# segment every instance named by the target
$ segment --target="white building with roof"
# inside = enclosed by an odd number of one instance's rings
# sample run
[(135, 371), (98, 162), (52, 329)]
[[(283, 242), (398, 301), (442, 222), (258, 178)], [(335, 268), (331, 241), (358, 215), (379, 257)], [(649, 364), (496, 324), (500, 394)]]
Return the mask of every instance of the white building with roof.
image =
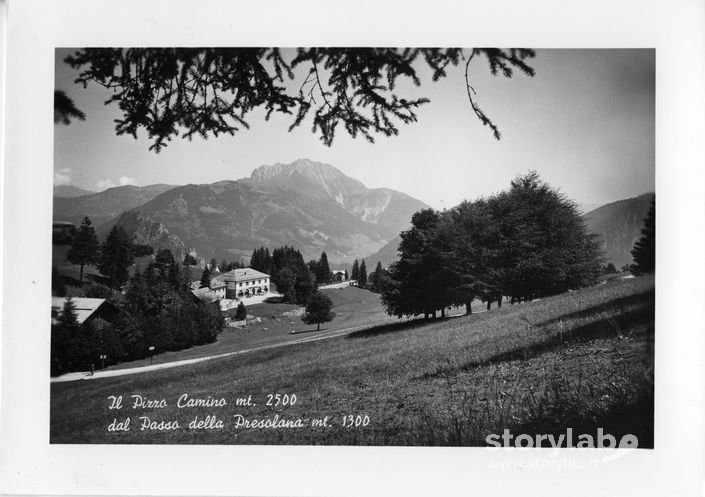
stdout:
[(226, 299), (239, 299), (253, 296), (267, 294), (270, 290), (270, 275), (261, 272), (250, 268), (245, 268), (241, 269), (235, 269), (218, 275), (212, 278), (210, 282), (210, 290)]

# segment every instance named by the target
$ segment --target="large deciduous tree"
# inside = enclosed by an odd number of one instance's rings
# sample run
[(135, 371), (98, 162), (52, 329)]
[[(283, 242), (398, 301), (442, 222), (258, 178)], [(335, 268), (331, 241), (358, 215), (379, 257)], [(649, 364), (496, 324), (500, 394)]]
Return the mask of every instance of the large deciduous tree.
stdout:
[(400, 234), (401, 238), (398, 261), (390, 266), (389, 275), (393, 282), (385, 290), (382, 295), (382, 300), (389, 314), (399, 317), (423, 314), (426, 318), (440, 308), (437, 304), (441, 298), (438, 294), (440, 281), (438, 273), (440, 269), (440, 258), (435, 246), (440, 218), (439, 214), (430, 208), (415, 213), (412, 217), (412, 227)]
[(512, 180), (510, 191), (497, 195), (497, 209), (499, 213), (503, 248), (500, 253), (500, 266), (504, 273), (502, 288), (504, 295), (523, 300), (556, 294), (597, 283), (601, 270), (601, 253), (596, 235), (589, 232), (576, 204), (541, 180), (535, 171)]
[(334, 304), (328, 296), (321, 292), (316, 292), (311, 298), (305, 309), (305, 312), (302, 316), (302, 321), (307, 324), (317, 324), (317, 331), (320, 330), (320, 324), (323, 323), (328, 322), (335, 318), (335, 314), (332, 310)]
[(249, 128), (248, 114), (256, 109), (263, 109), (267, 120), (274, 112), (291, 115), (290, 131), (311, 117), (313, 133), (318, 134), (325, 145), (330, 146), (340, 126), (352, 137), (362, 136), (373, 143), (375, 135), (391, 136), (399, 133), (398, 125), (416, 122), (418, 108), (429, 102), (428, 98), (399, 94), (398, 84), (407, 80), (417, 87), (423, 83), (419, 74), (422, 65), (429, 69), (433, 83), (447, 76), (449, 67), (464, 65), (465, 84), (470, 108), (481, 122), (491, 128), (496, 139), (501, 138), (498, 127), (477, 104), (475, 90), (470, 83), (470, 62), (485, 57), (491, 74), (510, 78), (516, 70), (533, 77), (534, 71), (526, 62), (536, 54), (531, 49), (460, 48), (325, 48), (315, 47), (284, 51), (277, 48), (91, 48), (77, 50), (64, 61), (80, 72), (76, 82), (84, 84), (94, 82), (110, 90), (112, 94), (106, 103), (116, 103), (122, 115), (116, 122), (116, 133), (136, 136), (139, 129), (145, 129), (152, 143), (149, 149), (158, 152), (175, 137), (232, 135), (243, 128)]
[(79, 283), (82, 284), (84, 269), (85, 264), (93, 264), (98, 261), (100, 254), (100, 245), (90, 219), (86, 215), (83, 219), (81, 224), (76, 232), (71, 249), (67, 252), (67, 258), (71, 263), (80, 265), (80, 270)]

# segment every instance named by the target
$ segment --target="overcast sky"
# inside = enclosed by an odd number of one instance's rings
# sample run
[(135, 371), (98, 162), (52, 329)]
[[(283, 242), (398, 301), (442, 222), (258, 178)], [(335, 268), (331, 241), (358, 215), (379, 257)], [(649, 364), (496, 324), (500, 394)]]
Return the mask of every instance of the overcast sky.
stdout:
[(87, 116), (85, 121), (55, 126), (55, 183), (73, 185), (95, 191), (122, 184), (134, 185), (205, 183), (246, 177), (258, 166), (305, 158), (330, 164), (370, 187), (387, 187), (402, 191), (439, 209), (507, 188), (512, 178), (533, 169), (540, 173), (541, 177), (581, 204), (599, 204), (654, 191), (655, 85), (655, 52), (651, 50), (539, 50), (530, 63), (537, 71), (533, 79), (518, 73), (511, 79), (490, 75), (484, 58), (471, 62), (471, 78), (480, 106), (500, 128), (502, 139), (497, 141), (475, 116), (467, 100), (462, 66), (450, 72), (449, 77), (434, 84), (424, 71), (420, 90), (403, 84), (398, 90), (429, 97), (431, 101), (418, 111), (418, 123), (400, 126), (400, 135), (390, 138), (379, 136), (374, 144), (351, 138), (340, 128), (331, 147), (325, 147), (311, 131), (310, 121), (289, 133), (290, 116), (273, 116), (267, 123), (257, 111), (248, 118), (251, 128), (229, 136), (189, 141), (176, 139), (159, 154), (151, 152), (143, 130), (137, 141), (130, 136), (115, 136), (113, 120), (120, 115), (115, 106), (102, 105), (110, 94), (94, 83), (85, 89), (73, 82), (77, 73), (62, 61), (69, 50), (56, 50), (56, 88), (64, 90)]

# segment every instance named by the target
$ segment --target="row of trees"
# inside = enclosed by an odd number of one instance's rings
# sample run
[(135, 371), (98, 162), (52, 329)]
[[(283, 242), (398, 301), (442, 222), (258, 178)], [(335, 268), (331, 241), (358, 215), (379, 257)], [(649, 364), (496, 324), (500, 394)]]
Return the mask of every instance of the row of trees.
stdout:
[(307, 324), (316, 324), (319, 331), (320, 324), (333, 320), (336, 314), (332, 311), (333, 303), (329, 297), (318, 291), (317, 284), (328, 284), (332, 279), (333, 275), (329, 266), (327, 254), (323, 251), (318, 261), (311, 260), (306, 264), (300, 251), (288, 246), (276, 248), (270, 253), (268, 248), (262, 247), (254, 250), (250, 262), (250, 268), (270, 274), (272, 282), (284, 297), (285, 301), (307, 306), (301, 320)]
[(270, 275), (272, 283), (276, 286), (279, 293), (283, 294), (286, 301), (299, 304), (307, 304), (319, 285), (330, 283), (334, 278), (328, 262), (327, 254), (323, 251), (318, 261), (312, 260), (306, 263), (300, 251), (292, 247), (285, 246), (276, 248), (270, 253), (269, 249), (265, 247), (258, 248), (253, 251), (250, 262), (250, 267)]
[(371, 273), (368, 274), (365, 260), (363, 259), (359, 265), (357, 259), (354, 260), (351, 272), (351, 279), (355, 281), (357, 286), (361, 288), (365, 288), (376, 293), (381, 293), (382, 290), (386, 281), (389, 277), (388, 271), (383, 268), (381, 262), (378, 260), (375, 270)]
[(119, 288), (127, 281), (129, 274), (129, 266), (134, 262), (135, 252), (140, 254), (153, 253), (150, 246), (148, 250), (142, 245), (134, 245), (131, 238), (122, 227), (114, 226), (109, 233), (104, 243), (100, 244), (90, 219), (86, 216), (77, 230), (73, 240), (72, 246), (66, 255), (69, 261), (80, 266), (79, 284), (83, 283), (84, 266), (95, 263), (103, 275), (108, 277), (110, 287)]
[(560, 293), (572, 289), (595, 284), (601, 271), (601, 254), (597, 237), (589, 232), (582, 219), (576, 204), (541, 180), (536, 172), (514, 179), (509, 190), (472, 202), (466, 201), (451, 210), (440, 212), (429, 209), (414, 213), (411, 229), (401, 233), (398, 262), (392, 265), (381, 283), (382, 301), (388, 313), (395, 316), (436, 315), (436, 311), (455, 305), (466, 305), (467, 312), (471, 314), (471, 302), (476, 299), (500, 305), (504, 296), (511, 298), (512, 303)]
[(271, 281), (283, 296), (285, 301), (304, 305), (309, 302), (317, 287), (316, 277), (304, 260), (303, 256), (300, 251), (288, 246), (273, 249), (271, 255), (268, 248), (263, 247), (254, 250), (250, 263), (250, 267), (256, 270), (261, 271), (271, 276)]

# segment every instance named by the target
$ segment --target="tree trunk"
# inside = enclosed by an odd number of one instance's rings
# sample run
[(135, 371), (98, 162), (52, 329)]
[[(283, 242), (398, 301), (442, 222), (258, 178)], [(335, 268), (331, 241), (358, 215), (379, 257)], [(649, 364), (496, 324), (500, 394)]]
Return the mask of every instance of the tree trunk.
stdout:
[(434, 309), (432, 314), (432, 318), (435, 320), (437, 316), (437, 311), (438, 310)]
[(472, 313), (471, 302), (466, 302), (466, 315), (472, 315)]
[(83, 275), (84, 265), (83, 262), (80, 266), (80, 270), (79, 283), (81, 287), (82, 285), (82, 281)]
[(320, 323), (317, 323), (317, 331), (321, 330), (320, 329)]
[(488, 299), (486, 308), (488, 311), (491, 310), (491, 300), (489, 300)]
[(499, 308), (503, 307), (502, 306), (502, 297), (500, 296), (497, 301), (498, 307)]
[(445, 319), (445, 308), (442, 308), (441, 311), (441, 318), (444, 319)]

